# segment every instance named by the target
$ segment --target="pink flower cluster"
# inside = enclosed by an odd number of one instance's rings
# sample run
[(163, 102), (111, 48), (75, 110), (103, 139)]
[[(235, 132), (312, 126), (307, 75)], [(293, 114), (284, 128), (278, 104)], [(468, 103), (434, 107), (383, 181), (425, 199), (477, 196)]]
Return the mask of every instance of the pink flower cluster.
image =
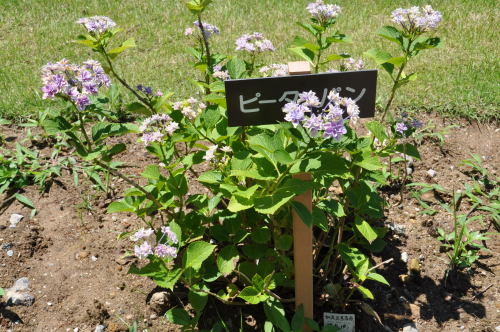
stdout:
[(285, 76), (289, 75), (288, 68), (289, 67), (285, 64), (272, 64), (265, 66), (261, 67), (259, 71), (263, 77), (274, 77)]
[(94, 60), (89, 60), (80, 65), (70, 63), (67, 59), (63, 59), (55, 63), (49, 63), (42, 67), (42, 81), (44, 85), (42, 89), (43, 94), (42, 99), (52, 99), (59, 96), (72, 101), (81, 112), (90, 104), (89, 96), (98, 95), (98, 89), (103, 86), (109, 87), (110, 83), (110, 79), (105, 73), (100, 63)]
[(180, 101), (173, 103), (172, 108), (175, 110), (181, 110), (181, 113), (192, 122), (195, 119), (206, 109), (206, 105), (203, 103), (198, 101), (196, 98), (190, 97), (189, 99), (182, 101)]
[(253, 34), (245, 34), (236, 40), (236, 51), (245, 51), (251, 53), (260, 53), (268, 51), (274, 51), (275, 49), (272, 43), (268, 40), (264, 38), (263, 34), (258, 32), (254, 32)]
[(179, 124), (171, 119), (170, 115), (164, 114), (157, 114), (145, 119), (142, 123), (139, 129), (143, 133), (141, 138), (145, 145), (149, 145), (153, 142), (159, 142), (167, 135), (171, 135), (179, 128)]
[(179, 242), (176, 234), (167, 226), (161, 226), (161, 236), (154, 247), (150, 238), (155, 233), (151, 228), (145, 229), (143, 228), (134, 233), (130, 238), (132, 241), (137, 242), (143, 240), (142, 244), (134, 246), (134, 254), (140, 259), (144, 259), (153, 254), (161, 258), (168, 258), (172, 259), (177, 257), (177, 249), (173, 245)]
[(392, 13), (392, 21), (397, 24), (401, 25), (406, 32), (412, 34), (419, 34), (431, 30), (435, 30), (442, 19), (442, 14), (438, 11), (434, 10), (429, 4), (421, 8), (417, 6), (414, 6), (406, 9), (400, 8), (395, 9)]
[(113, 20), (108, 17), (104, 16), (95, 16), (91, 17), (81, 18), (75, 22), (78, 24), (82, 24), (86, 28), (89, 33), (94, 34), (101, 34), (109, 30), (110, 30), (116, 26), (116, 24)]
[[(289, 102), (282, 108), (285, 114), (285, 120), (292, 123), (294, 127), (300, 125), (307, 129), (312, 137), (316, 137), (321, 132), (323, 132), (323, 137), (340, 140), (343, 135), (347, 133), (344, 123), (347, 118), (356, 121), (359, 117), (359, 108), (351, 98), (345, 98), (340, 96), (336, 90), (331, 90), (328, 96), (328, 104), (319, 112), (312, 111), (322, 105), (319, 100), (314, 91), (304, 92), (300, 93), (297, 102)], [(346, 117), (343, 116), (346, 112)]]
[(340, 66), (340, 71), (356, 71), (363, 70), (364, 68), (364, 63), (362, 59), (357, 60), (353, 58), (349, 58), (341, 61)]
[(311, 15), (321, 24), (322, 24), (332, 19), (337, 17), (341, 12), (341, 7), (337, 5), (333, 4), (325, 4), (323, 0), (318, 0), (313, 3), (309, 3), (306, 8)]

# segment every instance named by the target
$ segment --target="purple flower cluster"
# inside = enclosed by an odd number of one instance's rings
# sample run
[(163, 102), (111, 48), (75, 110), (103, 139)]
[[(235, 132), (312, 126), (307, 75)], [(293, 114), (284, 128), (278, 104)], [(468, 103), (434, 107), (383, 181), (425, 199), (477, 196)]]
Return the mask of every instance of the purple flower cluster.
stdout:
[(321, 24), (325, 23), (331, 19), (338, 17), (341, 12), (341, 7), (337, 5), (333, 4), (325, 4), (323, 0), (318, 0), (315, 2), (311, 3), (310, 2), (306, 8), (311, 15)]
[[(413, 132), (413, 130), (421, 128), (423, 124), (419, 119), (409, 117), (407, 113), (405, 112), (401, 114), (401, 118), (397, 121), (394, 128), (396, 132), (403, 136), (407, 136)], [(412, 130), (411, 133), (407, 131)]]
[(222, 70), (222, 66), (221, 65), (217, 65), (213, 67), (213, 73), (212, 75), (215, 79), (216, 78), (220, 79), (224, 81), (230, 79), (230, 76), (228, 71), (226, 70)]
[[(211, 37), (212, 35), (216, 34), (220, 34), (220, 30), (215, 26), (206, 22), (202, 22), (200, 26), (200, 21), (195, 21), (194, 24), (199, 30), (201, 34), (201, 27), (203, 25), (204, 37), (207, 39)], [(192, 28), (187, 28), (184, 33), (187, 36), (193, 35), (194, 32)]]
[[(359, 117), (359, 108), (351, 98), (345, 98), (340, 96), (336, 90), (331, 90), (328, 96), (328, 104), (319, 112), (314, 113), (313, 110), (320, 106), (320, 102), (314, 91), (304, 92), (300, 93), (297, 102), (289, 102), (282, 108), (285, 114), (285, 120), (292, 123), (296, 127), (300, 125), (307, 129), (312, 137), (316, 137), (321, 131), (324, 138), (332, 138), (338, 140), (347, 132), (344, 123), (346, 119), (350, 119), (355, 122)], [(346, 117), (343, 116), (346, 112)]]
[(412, 34), (419, 34), (431, 30), (435, 30), (442, 19), (442, 14), (438, 11), (434, 10), (429, 4), (421, 8), (417, 6), (414, 6), (406, 9), (400, 8), (395, 9), (391, 14), (392, 20), (395, 23), (401, 25), (406, 32)]
[(167, 135), (172, 135), (179, 127), (178, 123), (172, 120), (170, 116), (166, 114), (157, 114), (145, 119), (142, 123), (139, 129), (143, 133), (141, 138), (145, 145), (149, 145), (153, 142), (159, 142)]
[(81, 65), (71, 64), (67, 59), (63, 59), (56, 63), (49, 63), (42, 67), (42, 81), (44, 85), (42, 89), (43, 94), (42, 99), (52, 99), (58, 96), (71, 100), (81, 112), (90, 104), (89, 96), (98, 94), (98, 89), (102, 86), (110, 87), (110, 79), (105, 73), (100, 63), (94, 60), (88, 60)]
[(364, 64), (363, 60), (360, 59), (356, 60), (353, 58), (347, 58), (349, 59), (342, 60), (340, 64), (340, 71), (356, 71), (363, 70), (364, 68)]
[(263, 34), (258, 32), (254, 32), (253, 34), (245, 34), (236, 40), (236, 51), (245, 51), (251, 53), (260, 53), (268, 51), (274, 51), (275, 49), (272, 43), (268, 40), (264, 38)]
[(263, 77), (274, 77), (285, 76), (289, 75), (288, 68), (289, 67), (285, 64), (272, 64), (270, 65), (261, 67), (259, 71)]
[(206, 105), (203, 103), (198, 101), (196, 98), (190, 97), (189, 99), (182, 101), (175, 102), (172, 106), (174, 110), (181, 110), (181, 113), (192, 122), (195, 119), (206, 109)]
[(101, 34), (115, 27), (116, 23), (108, 17), (104, 16), (95, 16), (91, 17), (81, 18), (75, 22), (78, 24), (82, 24), (86, 28), (89, 33), (94, 34)]
[[(145, 241), (142, 244), (134, 246), (134, 254), (140, 259), (144, 259), (151, 255), (155, 254), (161, 258), (172, 258), (172, 259), (177, 257), (177, 249), (169, 244), (177, 244), (178, 240), (177, 235), (167, 226), (162, 226), (161, 231), (162, 235), (159, 240), (158, 240), (154, 249), (149, 238), (154, 234), (154, 230), (150, 228), (146, 229), (142, 228), (131, 236), (131, 240), (135, 242), (141, 240)], [(162, 240), (166, 237), (166, 241)]]

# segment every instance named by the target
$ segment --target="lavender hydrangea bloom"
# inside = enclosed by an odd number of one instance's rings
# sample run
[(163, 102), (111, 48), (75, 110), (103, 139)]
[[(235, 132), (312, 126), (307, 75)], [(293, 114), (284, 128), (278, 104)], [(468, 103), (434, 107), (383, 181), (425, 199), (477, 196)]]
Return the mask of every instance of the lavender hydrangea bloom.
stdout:
[(85, 110), (90, 103), (89, 96), (97, 95), (100, 87), (107, 87), (111, 84), (109, 78), (104, 72), (100, 63), (94, 60), (88, 60), (81, 65), (71, 64), (67, 59), (63, 59), (56, 63), (49, 63), (42, 68), (42, 81), (44, 85), (42, 89), (43, 94), (42, 99), (52, 99), (58, 96), (71, 100), (80, 111)]
[(203, 103), (197, 100), (196, 98), (191, 97), (188, 99), (183, 101), (179, 101), (172, 104), (172, 108), (175, 110), (181, 110), (181, 112), (188, 120), (192, 121), (196, 119), (206, 108), (207, 106)]
[(403, 135), (406, 130), (408, 130), (408, 128), (404, 122), (398, 122), (400, 123), (396, 123), (395, 130), (401, 134)]
[(157, 114), (145, 119), (142, 123), (139, 129), (143, 134), (141, 139), (146, 146), (154, 142), (159, 142), (167, 135), (172, 135), (179, 127), (178, 123), (172, 120), (170, 116), (166, 114)]
[(405, 31), (410, 34), (420, 34), (428, 31), (435, 30), (442, 19), (442, 14), (438, 11), (434, 10), (429, 4), (421, 8), (416, 6), (414, 6), (406, 9), (400, 8), (395, 9), (391, 14), (392, 20), (395, 23), (402, 26)]
[(146, 241), (139, 246), (136, 245), (134, 248), (134, 252), (135, 256), (141, 259), (147, 258), (148, 256), (153, 254), (153, 251), (151, 245)]
[(323, 0), (318, 0), (313, 3), (309, 3), (306, 8), (311, 15), (321, 24), (322, 24), (332, 19), (337, 17), (341, 12), (341, 7), (337, 5), (331, 4), (325, 4)]
[(163, 226), (161, 227), (161, 231), (165, 237), (166, 235), (168, 239), (168, 240), (175, 244), (179, 243), (178, 242), (178, 239), (176, 234), (167, 226)]
[[(220, 30), (215, 26), (206, 22), (202, 22), (202, 24), (200, 25), (199, 21), (195, 21), (194, 24), (200, 31), (201, 33), (201, 27), (202, 25), (204, 33), (204, 37), (207, 39), (211, 37), (212, 35), (216, 34), (220, 34)], [(186, 29), (185, 33), (185, 35), (187, 31)]]
[(222, 66), (221, 65), (217, 65), (213, 67), (213, 72), (212, 76), (215, 78), (218, 78), (224, 81), (230, 79), (230, 76), (228, 71), (226, 70), (222, 70)]
[(104, 16), (95, 16), (91, 17), (81, 18), (75, 22), (78, 24), (82, 24), (86, 28), (89, 33), (94, 34), (101, 34), (109, 30), (110, 30), (116, 26), (116, 24), (113, 20), (108, 17)]
[(359, 59), (357, 60), (353, 58), (349, 58), (344, 60), (340, 63), (340, 71), (356, 71), (363, 70), (364, 68), (364, 64), (363, 60)]
[(218, 147), (218, 145), (213, 145), (209, 147), (208, 148), (208, 149), (203, 157), (204, 160), (206, 161), (210, 161), (215, 157), (215, 153)]
[(275, 49), (271, 41), (264, 38), (263, 34), (258, 32), (254, 32), (253, 34), (245, 34), (236, 40), (236, 51), (245, 51), (251, 53), (260, 53), (268, 51), (274, 51)]
[(177, 256), (177, 252), (176, 248), (173, 247), (168, 245), (162, 244), (158, 244), (155, 249), (155, 254), (159, 257), (163, 258), (167, 257), (172, 258), (176, 258)]
[(276, 77), (285, 76), (289, 75), (288, 68), (289, 67), (285, 64), (272, 64), (270, 65), (261, 67), (259, 71), (263, 77)]
[(130, 238), (132, 241), (136, 242), (140, 240), (141, 239), (146, 238), (152, 235), (155, 232), (150, 228), (146, 229), (142, 228), (141, 229), (134, 233)]
[(297, 102), (290, 102), (284, 105), (282, 110), (285, 114), (285, 121), (291, 122), (294, 127), (301, 125), (308, 130), (311, 137), (316, 137), (321, 132), (323, 132), (323, 138), (332, 138), (339, 141), (343, 135), (348, 132), (344, 124), (346, 120), (356, 121), (359, 117), (359, 108), (353, 100), (349, 98), (341, 97), (335, 89), (329, 91), (327, 104), (321, 109), (321, 103), (313, 91), (305, 92), (300, 93)]
[(336, 140), (340, 140), (340, 139), (343, 135), (347, 133), (347, 131), (344, 125), (344, 123), (343, 119), (340, 119), (340, 120), (327, 122), (324, 126), (324, 132), (323, 136), (326, 138), (332, 138)]

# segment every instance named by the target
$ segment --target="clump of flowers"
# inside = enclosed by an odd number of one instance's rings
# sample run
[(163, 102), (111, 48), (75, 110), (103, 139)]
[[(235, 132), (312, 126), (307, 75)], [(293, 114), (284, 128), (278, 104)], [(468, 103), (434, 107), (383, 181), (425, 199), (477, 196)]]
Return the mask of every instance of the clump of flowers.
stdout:
[(160, 142), (164, 137), (168, 135), (172, 135), (179, 127), (178, 123), (172, 120), (170, 116), (166, 114), (157, 114), (145, 119), (142, 123), (140, 127), (142, 134), (141, 139), (145, 145), (149, 145), (153, 142)]
[(310, 3), (306, 7), (308, 11), (313, 17), (316, 21), (322, 25), (333, 19), (337, 18), (341, 11), (341, 7), (337, 5), (333, 4), (325, 4), (323, 0), (317, 0), (316, 2)]
[(110, 30), (116, 26), (116, 24), (113, 20), (108, 17), (104, 16), (93, 16), (91, 17), (81, 18), (76, 21), (77, 24), (82, 24), (91, 35), (99, 35), (104, 33)]
[(401, 114), (401, 118), (397, 120), (394, 126), (394, 131), (401, 136), (406, 137), (410, 136), (415, 130), (421, 128), (423, 123), (419, 120), (411, 117), (406, 113), (405, 112)]
[(146, 229), (142, 228), (133, 234), (130, 239), (135, 242), (144, 241), (139, 245), (134, 245), (134, 255), (140, 259), (144, 259), (153, 254), (161, 258), (168, 258), (172, 259), (177, 257), (177, 249), (173, 245), (178, 243), (178, 239), (175, 233), (167, 226), (161, 226), (161, 238), (155, 243), (149, 238), (154, 234), (154, 230), (150, 228)]
[(228, 71), (226, 70), (222, 70), (222, 66), (221, 65), (217, 65), (213, 67), (213, 72), (212, 76), (215, 78), (217, 78), (223, 80), (223, 81), (226, 80), (230, 79), (230, 76)]
[(340, 71), (356, 71), (363, 70), (364, 68), (364, 63), (362, 59), (357, 60), (353, 58), (349, 58), (341, 61), (340, 66)]
[(295, 128), (300, 125), (307, 129), (312, 137), (315, 137), (322, 132), (323, 138), (332, 138), (339, 141), (343, 135), (347, 133), (344, 122), (348, 119), (355, 121), (359, 118), (359, 108), (354, 101), (350, 98), (341, 97), (335, 89), (330, 91), (327, 98), (328, 102), (324, 108), (318, 109), (321, 105), (316, 93), (312, 91), (300, 93), (297, 102), (289, 102), (282, 108), (285, 114), (285, 121), (291, 122)]
[(171, 107), (175, 110), (180, 110), (183, 115), (191, 121), (195, 119), (206, 109), (206, 105), (203, 103), (197, 100), (196, 98), (190, 97), (189, 99), (182, 101), (175, 102)]
[[(217, 145), (212, 145), (207, 148), (205, 155), (204, 154), (203, 159), (208, 162), (214, 162), (219, 161), (223, 163), (225, 163), (228, 159), (227, 154), (231, 153), (232, 151), (231, 147), (229, 146), (223, 146), (219, 148), (219, 146)], [(218, 150), (219, 150), (224, 153), (224, 156), (219, 160), (220, 159), (215, 159), (215, 155), (217, 151)]]
[(435, 30), (442, 19), (442, 14), (438, 11), (435, 10), (429, 5), (422, 7), (414, 6), (406, 9), (400, 8), (395, 9), (392, 13), (392, 21), (397, 24), (401, 25), (405, 32), (411, 35), (417, 35), (431, 30)]
[[(195, 21), (194, 24), (198, 29), (201, 33), (202, 29), (200, 28), (203, 27), (203, 30), (205, 39), (209, 39), (212, 35), (216, 34), (220, 34), (220, 30), (214, 25), (204, 22), (202, 22), (201, 26), (199, 21)], [(192, 28), (186, 28), (184, 32), (185, 37), (186, 36), (190, 36), (194, 34), (194, 29)]]
[(80, 65), (70, 63), (67, 59), (63, 59), (58, 62), (54, 63), (49, 62), (48, 64), (42, 67), (42, 81), (44, 85), (42, 89), (43, 94), (42, 99), (52, 99), (56, 97), (61, 97), (67, 100), (71, 100), (81, 112), (91, 103), (89, 97), (98, 94), (98, 89), (103, 86), (109, 87), (110, 83), (110, 79), (105, 73), (99, 62), (94, 60), (89, 60)]
[(272, 64), (270, 65), (261, 67), (259, 71), (263, 77), (274, 77), (285, 76), (289, 75), (288, 68), (289, 67), (285, 64)]
[(258, 32), (254, 32), (253, 34), (245, 34), (236, 40), (236, 51), (245, 51), (253, 54), (258, 53), (269, 51), (274, 51), (275, 49), (271, 41), (264, 38), (263, 34)]

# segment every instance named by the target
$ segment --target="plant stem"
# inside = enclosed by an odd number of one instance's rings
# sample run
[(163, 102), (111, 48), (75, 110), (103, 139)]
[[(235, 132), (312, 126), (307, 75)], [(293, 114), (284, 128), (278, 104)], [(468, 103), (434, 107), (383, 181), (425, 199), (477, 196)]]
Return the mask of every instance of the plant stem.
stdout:
[[(206, 84), (210, 84), (210, 73), (212, 73), (211, 53), (210, 50), (209, 46), (208, 37), (205, 33), (205, 29), (202, 22), (200, 13), (199, 12), (197, 16), (198, 18), (198, 22), (206, 52), (207, 64), (207, 72), (205, 76)], [(207, 87), (205, 92), (207, 95), (210, 94), (210, 89), (211, 88)]]
[(322, 54), (323, 48), (322, 37), (322, 33), (320, 32), (317, 38), (317, 40), (319, 47), (318, 54), (316, 59), (316, 63), (314, 69), (314, 73), (318, 73), (319, 69), (320, 61)]
[(121, 77), (118, 75), (113, 66), (112, 62), (103, 46), (102, 48), (103, 52), (102, 53), (104, 56), (109, 67), (111, 72), (120, 83), (133, 94), (136, 98), (150, 109), (153, 114), (157, 112), (156, 111), (148, 100), (144, 98), (134, 89)]
[(383, 122), (388, 111), (394, 99), (396, 90), (399, 88), (398, 83), (403, 71), (405, 66), (406, 66), (407, 60), (401, 65), (393, 85), (389, 99), (384, 109), (384, 111), (381, 120)]

